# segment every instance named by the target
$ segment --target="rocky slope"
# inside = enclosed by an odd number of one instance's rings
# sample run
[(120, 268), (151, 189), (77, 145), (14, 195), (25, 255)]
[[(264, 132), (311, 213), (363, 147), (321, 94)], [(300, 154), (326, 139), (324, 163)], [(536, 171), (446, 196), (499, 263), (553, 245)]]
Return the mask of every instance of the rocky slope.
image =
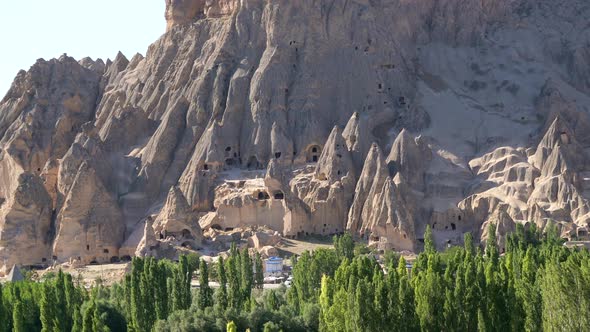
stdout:
[(48, 61), (40, 59), (26, 72), (21, 70), (0, 106), (0, 267), (52, 261), (105, 262), (135, 253), (148, 254), (162, 245), (201, 246), (203, 229), (265, 225), (287, 236), (339, 233), (348, 230), (384, 248), (418, 251), (425, 225), (432, 224), (438, 244), (459, 243), (464, 231), (485, 238), (485, 225), (496, 222), (503, 233), (519, 223), (558, 224), (565, 238), (586, 237), (588, 232), (590, 186), (589, 151), (590, 141), (590, 24), (590, 4), (581, 0), (422, 0), (166, 0), (167, 32), (149, 48), (146, 57), (138, 54), (129, 60), (121, 53), (112, 61), (75, 60), (66, 56)]

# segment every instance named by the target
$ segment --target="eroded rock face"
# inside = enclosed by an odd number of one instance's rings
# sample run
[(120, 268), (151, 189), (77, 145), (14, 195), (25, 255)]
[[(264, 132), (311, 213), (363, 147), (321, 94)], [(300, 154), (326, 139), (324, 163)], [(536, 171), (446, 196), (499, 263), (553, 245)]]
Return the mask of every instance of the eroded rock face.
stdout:
[[(187, 231), (198, 240), (202, 229), (265, 225), (289, 238), (310, 234), (333, 235), (347, 230), (379, 247), (419, 251), (425, 226), (431, 224), (438, 246), (460, 242), (464, 231), (485, 238), (482, 228), (496, 222), (504, 232), (517, 223), (559, 224), (565, 236), (579, 236), (588, 226), (590, 177), (587, 148), (590, 143), (587, 22), (590, 12), (584, 1), (517, 0), (371, 1), (167, 0), (166, 7), (167, 32), (149, 48), (148, 53), (127, 58), (119, 52), (113, 60), (72, 59), (40, 60), (28, 71), (20, 71), (0, 107), (0, 257), (15, 263), (34, 264), (50, 260), (106, 261), (134, 254), (151, 254), (130, 238), (145, 238), (150, 247), (182, 245), (161, 232)], [(154, 217), (154, 234), (146, 234), (145, 219)]]
[(165, 15), (168, 30), (177, 25), (183, 25), (191, 23), (201, 18), (217, 18), (228, 15), (231, 15), (239, 5), (240, 2), (236, 0), (166, 0), (166, 11)]
[(172, 187), (169, 192), (164, 206), (155, 221), (154, 228), (157, 235), (162, 239), (172, 236), (183, 244), (193, 246), (196, 248), (201, 244), (202, 238), (202, 232), (199, 224), (197, 215), (192, 212), (182, 192), (178, 187)]

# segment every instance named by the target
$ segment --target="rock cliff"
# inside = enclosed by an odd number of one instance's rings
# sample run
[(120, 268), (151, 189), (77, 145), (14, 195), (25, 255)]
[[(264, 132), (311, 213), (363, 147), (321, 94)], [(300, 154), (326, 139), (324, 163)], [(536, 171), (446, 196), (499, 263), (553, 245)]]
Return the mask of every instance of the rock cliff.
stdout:
[(490, 222), (504, 233), (517, 223), (558, 224), (564, 237), (588, 237), (590, 176), (588, 167), (590, 91), (590, 9), (583, 0), (550, 1), (546, 0), (445, 0), (439, 1), (369, 0), (166, 0), (167, 31), (145, 54), (126, 58), (122, 53), (108, 61), (62, 57), (48, 61), (40, 59), (27, 71), (20, 71), (0, 105), (0, 265), (5, 269), (15, 263), (33, 265), (56, 261), (106, 262), (136, 253), (148, 254), (160, 244), (200, 247), (203, 229), (264, 225), (287, 236), (339, 233), (348, 230), (378, 246), (400, 250), (419, 250), (425, 226), (431, 224), (438, 246), (460, 242), (464, 232), (472, 232), (485, 241)]

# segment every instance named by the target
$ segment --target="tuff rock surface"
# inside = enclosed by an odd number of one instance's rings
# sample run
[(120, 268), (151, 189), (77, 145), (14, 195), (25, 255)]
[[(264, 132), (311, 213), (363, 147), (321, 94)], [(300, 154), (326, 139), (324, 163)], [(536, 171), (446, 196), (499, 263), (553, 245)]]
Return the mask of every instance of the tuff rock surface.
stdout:
[(167, 32), (150, 47), (145, 57), (138, 54), (129, 60), (122, 53), (105, 62), (86, 58), (78, 62), (67, 56), (47, 61), (40, 59), (27, 71), (20, 71), (0, 105), (0, 265), (4, 270), (16, 263), (30, 265), (53, 261), (106, 262), (135, 254), (148, 255), (159, 247), (200, 246), (203, 231), (263, 225), (290, 237), (312, 234), (328, 235), (348, 231), (381, 247), (418, 251), (426, 224), (432, 225), (438, 246), (459, 242), (466, 231), (485, 241), (488, 223), (498, 224), (498, 240), (518, 223), (558, 224), (565, 238), (587, 238), (589, 222), (590, 72), (590, 8), (583, 0), (425, 0), (421, 1), (313, 0), (166, 0)]

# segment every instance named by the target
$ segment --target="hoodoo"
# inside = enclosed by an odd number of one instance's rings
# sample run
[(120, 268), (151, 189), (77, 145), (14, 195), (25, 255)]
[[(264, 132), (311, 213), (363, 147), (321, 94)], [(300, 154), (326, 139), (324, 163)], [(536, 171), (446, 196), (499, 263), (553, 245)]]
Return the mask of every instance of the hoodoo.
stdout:
[(488, 239), (487, 224), (498, 224), (496, 238), (503, 247), (506, 233), (518, 224), (557, 225), (563, 238), (587, 239), (590, 226), (590, 61), (587, 1), (511, 0), (372, 1), (352, 0), (166, 0), (167, 31), (149, 47), (147, 54), (127, 58), (121, 53), (111, 60), (74, 59), (66, 55), (47, 61), (40, 59), (27, 71), (20, 71), (0, 105), (0, 271), (6, 273), (12, 267), (66, 262), (103, 263), (139, 255), (168, 257), (178, 250), (194, 250), (206, 245), (215, 232), (243, 227), (264, 227), (285, 237), (301, 237), (307, 234), (332, 235), (347, 232), (382, 249), (421, 251), (424, 230), (430, 224), (437, 245), (461, 244), (464, 232), (472, 232), (476, 241)]

